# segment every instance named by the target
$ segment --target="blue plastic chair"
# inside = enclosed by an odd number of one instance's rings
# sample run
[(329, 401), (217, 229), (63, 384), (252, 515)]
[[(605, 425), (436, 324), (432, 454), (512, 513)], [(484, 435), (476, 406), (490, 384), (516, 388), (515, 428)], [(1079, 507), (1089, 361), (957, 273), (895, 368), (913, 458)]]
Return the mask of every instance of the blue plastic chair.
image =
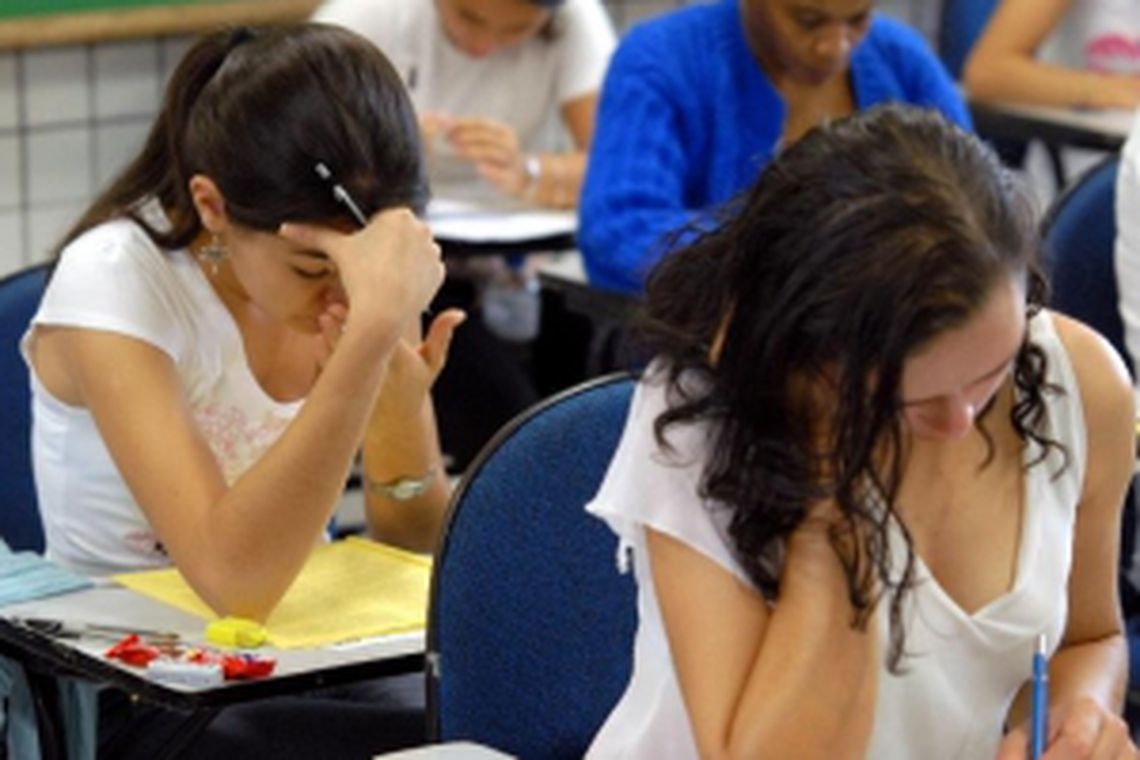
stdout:
[(475, 740), (521, 758), (580, 758), (629, 682), (637, 614), (634, 580), (615, 569), (616, 536), (583, 508), (597, 490), (624, 427), (634, 382), (629, 375), (603, 377), (571, 389), (528, 410), (503, 428), (473, 462), (453, 499), (447, 526), (435, 559), (428, 627), (428, 690), (429, 732), (434, 740)]
[(30, 388), (27, 368), (19, 352), (19, 342), (37, 308), (46, 283), (49, 265), (41, 264), (19, 271), (0, 280), (0, 535), (13, 550), (44, 550), (44, 538), (35, 494), (30, 451)]
[(937, 47), (940, 58), (954, 79), (960, 80), (965, 62), (974, 45), (982, 33), (999, 0), (943, 0), (937, 36)]
[[(1125, 344), (1123, 323), (1119, 312), (1114, 257), (1116, 231), (1115, 216), (1115, 191), (1120, 162), (1118, 155), (1111, 155), (1083, 175), (1054, 202), (1043, 223), (1044, 262), (1052, 284), (1051, 307), (1084, 323), (1101, 333), (1116, 349), (1132, 370), (1132, 363)], [(1140, 726), (1140, 597), (1126, 578), (1134, 552), (1136, 535), (1135, 482), (1127, 495), (1122, 529), (1121, 552), (1121, 595), (1125, 616), (1129, 618), (1128, 636), (1131, 655), (1130, 694), (1127, 713), (1134, 730)]]
[(1115, 224), (1115, 189), (1119, 167), (1119, 155), (1111, 155), (1081, 177), (1057, 199), (1047, 214), (1043, 226), (1045, 264), (1052, 283), (1051, 307), (1089, 325), (1106, 337), (1132, 367), (1124, 339), (1124, 327), (1118, 308), (1119, 297), (1114, 266)]

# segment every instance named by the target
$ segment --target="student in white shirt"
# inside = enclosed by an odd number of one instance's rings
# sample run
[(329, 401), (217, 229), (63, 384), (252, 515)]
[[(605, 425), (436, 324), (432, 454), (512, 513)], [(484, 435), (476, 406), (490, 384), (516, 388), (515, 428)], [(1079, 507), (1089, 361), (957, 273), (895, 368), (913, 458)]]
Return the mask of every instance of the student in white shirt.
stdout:
[[(415, 213), (426, 195), (414, 111), (393, 68), (371, 44), (342, 28), (308, 25), (260, 32), (241, 30), (204, 37), (187, 52), (167, 87), (163, 107), (140, 153), (93, 203), (68, 236), (23, 345), (33, 381), (33, 459), (49, 557), (83, 572), (97, 574), (172, 564), (216, 613), (264, 620), (290, 586), (336, 510), (350, 467), (361, 450), (368, 488), (367, 515), (372, 536), (425, 552), (434, 546), (449, 492), (440, 459), (429, 392), (461, 313), (440, 313), (421, 342), (419, 317), (444, 278), (439, 248)], [(360, 731), (341, 731), (345, 753), (385, 749), (382, 714), (372, 711)], [(360, 221), (334, 194), (332, 182), (342, 185), (366, 217)], [(318, 162), (332, 172), (331, 182), (316, 172)], [(126, 731), (131, 738), (147, 738), (149, 732)]]
[(1066, 107), (1130, 109), (1140, 105), (1140, 7), (1132, 0), (1002, 0), (966, 63), (962, 78), (971, 95), (980, 99)]
[[(598, 96), (616, 37), (600, 0), (328, 0), (316, 11), (315, 20), (343, 25), (373, 41), (391, 60), (406, 83), (420, 119), (433, 197), (492, 205), (576, 208), (593, 132)], [(507, 266), (501, 257), (480, 257), (476, 260), (449, 260), (449, 277), (434, 307), (454, 306), (467, 310), (473, 317), (457, 334), (448, 365), (434, 389), (444, 448), (461, 470), (500, 426), (539, 398), (549, 385), (563, 384), (577, 378), (544, 380), (550, 365), (541, 358), (556, 353), (560, 365), (566, 356), (588, 350), (576, 333), (589, 328), (555, 308), (540, 309), (537, 277), (524, 261)], [(527, 345), (539, 368), (533, 368), (520, 344)], [(541, 322), (545, 331), (538, 346), (534, 344)], [(558, 306), (546, 299), (542, 307)]]
[(649, 336), (658, 356), (637, 389), (623, 437), (590, 511), (607, 521), (620, 538), (619, 559), (633, 561), (640, 618), (630, 685), (591, 746), (590, 758), (795, 757), (1025, 759), (1028, 689), (1034, 641), (1045, 633), (1051, 656), (1049, 757), (1137, 757), (1120, 716), (1127, 662), (1116, 587), (1120, 508), (1132, 465), (1132, 403), (1122, 362), (1095, 332), (1042, 308), (1043, 283), (1034, 264), (1037, 241), (1032, 208), (997, 160), (982, 144), (932, 113), (891, 106), (815, 128), (773, 161), (723, 224), (659, 263), (647, 285)]
[[(314, 14), (314, 20), (338, 24), (356, 31), (375, 43), (392, 61), (408, 87), (425, 136), (433, 194), (440, 197), (486, 195), (489, 188), (542, 206), (575, 207), (593, 127), (598, 94), (615, 39), (606, 13), (597, 0), (329, 0)], [(560, 145), (556, 138), (561, 127), (570, 139)]]

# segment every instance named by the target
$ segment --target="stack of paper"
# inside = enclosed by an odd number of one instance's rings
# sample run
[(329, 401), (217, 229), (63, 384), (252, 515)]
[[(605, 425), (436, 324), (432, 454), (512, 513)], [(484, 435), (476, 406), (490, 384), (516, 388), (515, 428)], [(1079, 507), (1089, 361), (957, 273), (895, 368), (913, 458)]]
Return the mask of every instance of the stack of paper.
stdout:
[[(359, 538), (350, 538), (317, 547), (285, 596), (266, 622), (269, 643), (281, 649), (313, 647), (382, 635), (421, 630), (425, 625), (431, 566), (430, 558)], [(115, 580), (127, 587), (205, 619), (214, 619), (217, 615), (194, 593), (176, 569), (118, 575)]]

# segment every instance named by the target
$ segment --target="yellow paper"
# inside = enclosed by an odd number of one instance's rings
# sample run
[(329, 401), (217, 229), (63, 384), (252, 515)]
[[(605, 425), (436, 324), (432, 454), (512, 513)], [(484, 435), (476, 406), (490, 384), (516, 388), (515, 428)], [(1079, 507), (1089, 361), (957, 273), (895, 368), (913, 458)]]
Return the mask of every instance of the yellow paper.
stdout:
[[(349, 538), (316, 548), (292, 586), (266, 622), (269, 643), (281, 649), (314, 647), (380, 635), (422, 630), (425, 625), (431, 563), (429, 558), (356, 537)], [(194, 593), (177, 570), (172, 569), (117, 575), (114, 580), (129, 588), (207, 620), (218, 616)]]

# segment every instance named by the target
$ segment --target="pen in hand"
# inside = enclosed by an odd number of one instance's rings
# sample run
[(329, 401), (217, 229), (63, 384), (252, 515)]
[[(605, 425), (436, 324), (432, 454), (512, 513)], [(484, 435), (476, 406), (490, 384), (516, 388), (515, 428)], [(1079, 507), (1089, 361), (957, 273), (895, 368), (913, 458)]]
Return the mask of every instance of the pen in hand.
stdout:
[[(328, 185), (334, 199), (339, 203), (343, 205), (361, 229), (367, 228), (369, 220), (359, 205), (343, 185), (336, 179), (328, 165), (321, 161), (317, 161), (313, 167), (316, 175)], [(430, 308), (425, 310), (425, 315), (431, 316)]]
[(1032, 678), (1030, 744), (1030, 757), (1034, 760), (1040, 760), (1045, 750), (1048, 731), (1048, 672), (1046, 634), (1040, 634), (1037, 639), (1032, 664)]

